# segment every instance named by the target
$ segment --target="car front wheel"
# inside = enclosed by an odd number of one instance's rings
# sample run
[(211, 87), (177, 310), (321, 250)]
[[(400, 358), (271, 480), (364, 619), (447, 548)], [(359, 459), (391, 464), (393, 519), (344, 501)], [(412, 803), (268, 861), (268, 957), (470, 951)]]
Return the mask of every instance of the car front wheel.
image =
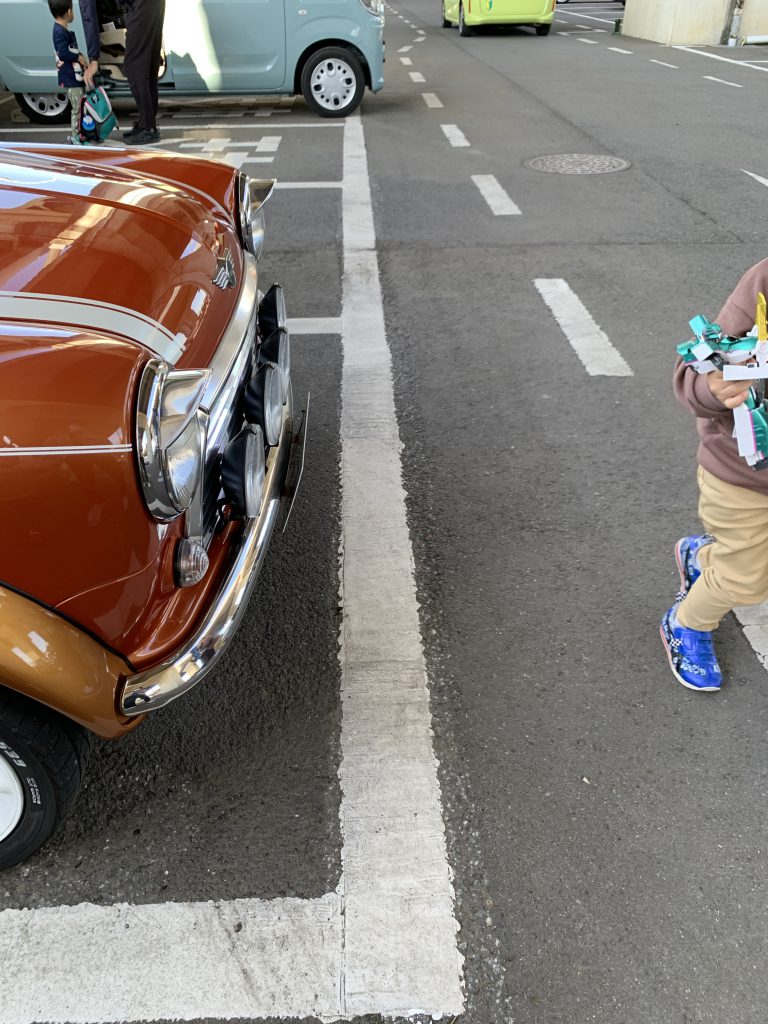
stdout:
[(466, 38), (472, 34), (472, 28), (468, 25), (467, 25), (465, 20), (463, 3), (460, 3), (459, 10), (459, 35)]
[(90, 733), (47, 709), (8, 691), (0, 690), (0, 870), (11, 867), (30, 856), (42, 846), (71, 807), (79, 790), (91, 747)]
[(65, 92), (39, 94), (33, 93), (18, 93), (14, 94), (21, 111), (33, 122), (47, 125), (68, 123), (71, 117), (69, 101)]
[(365, 81), (361, 62), (353, 52), (342, 47), (326, 47), (311, 55), (304, 66), (301, 76), (301, 91), (309, 107), (322, 117), (343, 117), (355, 110), (361, 101), (365, 86)]

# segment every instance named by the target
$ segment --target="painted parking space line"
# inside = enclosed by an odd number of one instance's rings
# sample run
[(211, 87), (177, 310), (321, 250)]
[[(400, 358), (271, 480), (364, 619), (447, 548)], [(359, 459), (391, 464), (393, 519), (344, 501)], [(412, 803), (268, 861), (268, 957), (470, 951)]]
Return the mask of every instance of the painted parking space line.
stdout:
[(746, 62), (737, 60), (718, 54), (711, 53), (704, 50), (686, 46), (676, 45), (671, 48), (673, 49), (688, 52), (706, 58), (728, 63), (736, 66), (764, 72), (768, 72), (768, 67), (760, 66)]
[(472, 180), (494, 214), (498, 216), (513, 215), (521, 215), (521, 211), (511, 199), (495, 177), (491, 175), (472, 175)]
[(569, 343), (589, 374), (593, 376), (632, 376), (633, 372), (566, 281), (562, 279), (536, 279), (533, 283), (550, 310)]
[(401, 64), (405, 66), (412, 66), (413, 62), (411, 58), (407, 57), (401, 57), (400, 60)]
[(635, 51), (631, 51), (617, 47), (612, 47), (610, 46), (605, 49), (618, 53), (628, 55), (633, 55)]
[[(99, 906), (93, 904), (0, 912), (0, 946), (3, 952), (0, 998), (0, 1024), (119, 1022), (270, 1017), (344, 1019), (367, 1015), (451, 1017), (463, 1013), (462, 969), (432, 736), (429, 698), (402, 478), (401, 443), (395, 411), (391, 352), (387, 344), (364, 133), (359, 113), (344, 119), (342, 214), (343, 231), (341, 448), (342, 456), (340, 664), (342, 693), (341, 786), (342, 879), (336, 891), (318, 898)], [(140, 985), (126, 965), (140, 965)]]
[(397, 52), (401, 54), (409, 52), (412, 48), (412, 45), (405, 45), (400, 48)]
[(748, 170), (742, 169), (743, 172), (764, 186), (768, 187), (768, 178), (762, 176)]
[[(578, 17), (586, 20), (595, 21), (608, 24), (613, 24), (615, 20), (593, 16), (592, 16), (579, 12)], [(572, 14), (576, 17), (575, 12), (564, 11), (560, 13), (567, 15)], [(567, 24), (573, 24), (575, 23), (569, 22)]]
[(737, 88), (743, 88), (743, 85), (735, 83), (712, 76), (703, 75), (705, 76), (701, 76), (706, 80), (712, 81), (721, 84)]
[(409, 76), (414, 83), (423, 83), (426, 81), (423, 75), (419, 72), (409, 72)]
[(583, 38), (579, 37), (577, 40), (583, 43), (595, 45), (598, 45), (598, 42), (596, 40)]
[(649, 59), (649, 62), (662, 66), (673, 69), (679, 69), (679, 66), (670, 63), (655, 59)]
[(419, 43), (424, 41), (426, 37), (425, 35), (421, 35), (412, 41), (415, 43)]
[(470, 143), (461, 130), (454, 124), (442, 124), (440, 127), (452, 147), (469, 147)]
[(435, 93), (421, 93), (427, 107), (433, 109), (443, 108), (443, 104)]

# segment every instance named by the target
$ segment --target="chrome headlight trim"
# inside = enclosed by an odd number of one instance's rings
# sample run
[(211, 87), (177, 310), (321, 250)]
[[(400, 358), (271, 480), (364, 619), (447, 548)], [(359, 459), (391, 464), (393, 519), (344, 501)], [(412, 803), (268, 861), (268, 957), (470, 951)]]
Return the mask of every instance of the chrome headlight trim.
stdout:
[[(207, 417), (199, 408), (209, 375), (208, 370), (172, 370), (164, 361), (153, 359), (145, 367), (139, 384), (136, 414), (136, 437), (139, 472), (148, 509), (155, 519), (164, 523), (175, 519), (188, 508), (200, 483), (205, 450)], [(187, 448), (185, 461), (180, 464), (181, 448)]]
[(272, 179), (252, 179), (240, 173), (238, 184), (238, 199), (241, 235), (244, 247), (258, 259), (263, 247), (265, 236), (265, 224), (263, 207), (271, 197), (276, 187), (276, 181)]

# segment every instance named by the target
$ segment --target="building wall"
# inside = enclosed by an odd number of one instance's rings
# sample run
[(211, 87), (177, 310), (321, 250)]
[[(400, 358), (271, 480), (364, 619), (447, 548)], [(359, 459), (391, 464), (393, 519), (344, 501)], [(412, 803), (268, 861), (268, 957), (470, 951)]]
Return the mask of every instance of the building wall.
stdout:
[[(762, 35), (768, 35), (768, 4), (763, 0), (746, 0), (741, 26), (739, 33), (740, 36)], [(768, 52), (766, 56), (768, 59)]]
[[(730, 0), (626, 0), (622, 31), (624, 35), (652, 40), (668, 45), (715, 45), (720, 44), (730, 11)], [(764, 0), (747, 0), (747, 4), (754, 9), (765, 6)], [(765, 21), (765, 14), (756, 15), (759, 21)]]

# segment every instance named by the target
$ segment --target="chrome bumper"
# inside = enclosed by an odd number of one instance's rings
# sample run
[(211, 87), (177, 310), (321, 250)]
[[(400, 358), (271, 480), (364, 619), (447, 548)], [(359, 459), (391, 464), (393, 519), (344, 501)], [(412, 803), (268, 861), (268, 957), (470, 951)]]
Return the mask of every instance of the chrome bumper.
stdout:
[(303, 444), (303, 436), (294, 437), (292, 397), (288, 397), (285, 408), (279, 444), (271, 450), (265, 483), (264, 500), (258, 517), (245, 521), (238, 546), (231, 554), (229, 568), (212, 605), (188, 644), (172, 661), (134, 676), (126, 678), (119, 693), (119, 710), (127, 717), (138, 716), (163, 707), (198, 684), (214, 666), (237, 630), (261, 568), (286, 490), (286, 477), (297, 444)]

